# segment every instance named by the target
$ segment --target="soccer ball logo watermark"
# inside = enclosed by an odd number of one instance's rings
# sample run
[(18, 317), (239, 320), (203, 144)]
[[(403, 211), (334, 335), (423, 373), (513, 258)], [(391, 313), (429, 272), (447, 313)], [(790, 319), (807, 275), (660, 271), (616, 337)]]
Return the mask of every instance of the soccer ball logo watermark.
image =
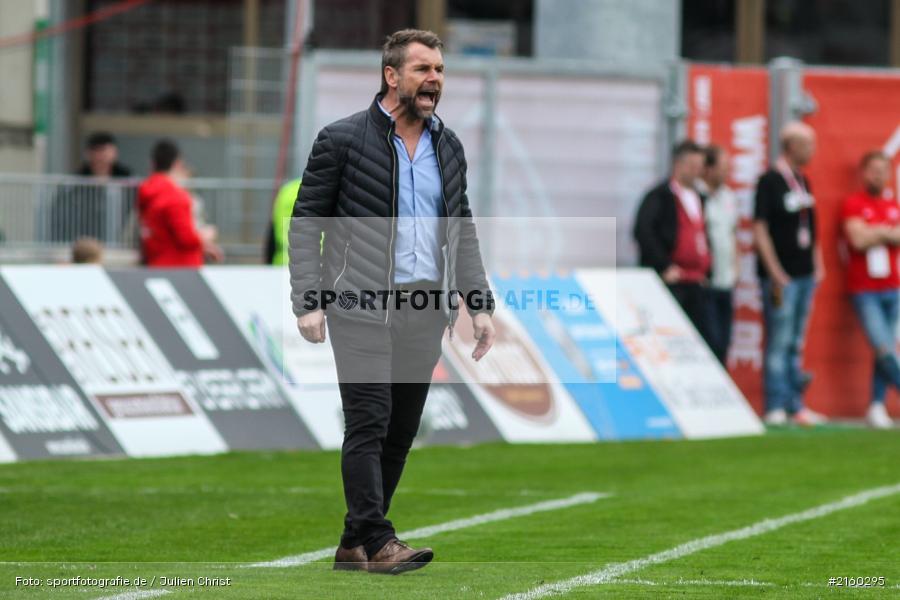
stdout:
[(338, 295), (337, 302), (339, 307), (344, 310), (353, 310), (359, 303), (359, 299), (356, 293), (352, 291), (343, 291)]

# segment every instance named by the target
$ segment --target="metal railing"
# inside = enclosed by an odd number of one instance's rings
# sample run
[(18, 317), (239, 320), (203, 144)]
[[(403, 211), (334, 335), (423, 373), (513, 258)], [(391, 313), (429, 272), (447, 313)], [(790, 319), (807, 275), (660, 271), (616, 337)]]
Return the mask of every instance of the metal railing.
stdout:
[[(77, 238), (86, 236), (98, 239), (109, 249), (118, 250), (136, 249), (139, 245), (139, 231), (137, 209), (137, 194), (141, 179), (122, 179), (100, 180), (95, 178), (63, 175), (29, 175), (0, 173), (0, 247), (9, 250), (43, 249), (68, 247)], [(271, 180), (221, 179), (198, 179), (189, 180), (185, 186), (195, 201), (195, 221), (216, 226), (218, 230), (218, 241), (232, 257), (260, 256), (262, 242), (271, 218), (272, 184)]]

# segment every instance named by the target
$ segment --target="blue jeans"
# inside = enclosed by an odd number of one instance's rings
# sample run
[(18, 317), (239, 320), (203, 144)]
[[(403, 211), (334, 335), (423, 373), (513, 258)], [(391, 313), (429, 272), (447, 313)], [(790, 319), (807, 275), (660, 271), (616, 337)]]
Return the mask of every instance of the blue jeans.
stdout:
[(761, 280), (766, 337), (764, 360), (764, 386), (767, 411), (783, 409), (790, 413), (795, 413), (802, 409), (802, 394), (808, 378), (802, 370), (802, 351), (815, 285), (813, 276), (793, 278), (782, 291), (780, 304), (775, 306), (772, 281), (768, 278)]
[(897, 289), (878, 292), (864, 292), (851, 295), (851, 300), (870, 344), (875, 352), (875, 365), (872, 378), (872, 403), (884, 402), (887, 385), (892, 384), (900, 389), (900, 367), (897, 362), (895, 333), (898, 321), (898, 312), (900, 312), (900, 297)]

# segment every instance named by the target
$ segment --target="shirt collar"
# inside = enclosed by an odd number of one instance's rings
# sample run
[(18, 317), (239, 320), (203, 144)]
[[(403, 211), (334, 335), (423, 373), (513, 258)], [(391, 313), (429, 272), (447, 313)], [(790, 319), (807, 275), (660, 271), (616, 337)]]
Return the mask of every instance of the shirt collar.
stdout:
[(702, 194), (706, 195), (710, 195), (713, 191), (703, 178), (698, 178), (694, 184), (696, 191)]
[(376, 101), (379, 108), (392, 122), (395, 120), (392, 114), (387, 111), (382, 104), (380, 99), (376, 100)]

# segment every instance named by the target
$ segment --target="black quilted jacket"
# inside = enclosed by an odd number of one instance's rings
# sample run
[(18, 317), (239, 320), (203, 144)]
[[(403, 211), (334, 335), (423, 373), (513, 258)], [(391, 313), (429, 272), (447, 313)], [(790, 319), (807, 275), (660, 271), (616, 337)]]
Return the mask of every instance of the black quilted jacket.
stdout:
[[(308, 300), (324, 290), (334, 290), (339, 294), (369, 290), (393, 290), (398, 189), (396, 178), (398, 160), (393, 142), (394, 125), (378, 106), (376, 98), (368, 109), (332, 123), (320, 131), (314, 144), (302, 179), (303, 183), (294, 207), (289, 237), (293, 313), (300, 316), (313, 310)], [(447, 290), (460, 290), (463, 295), (458, 304), (466, 306), (470, 313), (493, 311), (493, 301), (487, 282), (466, 192), (466, 162), (462, 145), (455, 134), (436, 117), (432, 122), (431, 136), (441, 171), (445, 217), (446, 243), (442, 249), (444, 257), (443, 309), (452, 327), (456, 317), (456, 307), (447, 306)], [(343, 314), (356, 320), (389, 324), (393, 305), (384, 308), (376, 301), (374, 310), (343, 310)], [(464, 297), (474, 290), (476, 302), (467, 305)], [(343, 309), (332, 303), (325, 311)], [(326, 233), (320, 250), (321, 234)]]

